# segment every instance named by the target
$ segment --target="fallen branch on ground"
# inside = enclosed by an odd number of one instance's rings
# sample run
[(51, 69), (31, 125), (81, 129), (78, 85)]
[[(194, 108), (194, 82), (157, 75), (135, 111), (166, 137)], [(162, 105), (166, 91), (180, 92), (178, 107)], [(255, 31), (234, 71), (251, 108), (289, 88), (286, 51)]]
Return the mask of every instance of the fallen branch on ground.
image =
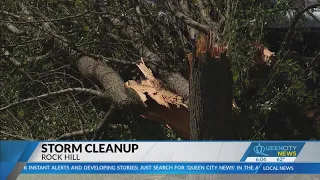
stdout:
[(0, 133), (5, 135), (8, 136), (22, 140), (33, 140), (31, 139), (17, 135), (12, 134), (2, 131), (0, 131)]
[(73, 132), (67, 133), (64, 134), (57, 138), (56, 140), (63, 140), (70, 139), (76, 137), (85, 135), (89, 133), (91, 133), (95, 130), (91, 129), (84, 129), (86, 130), (81, 130)]
[(82, 92), (87, 93), (100, 97), (104, 97), (104, 94), (98, 91), (90, 89), (82, 88), (67, 88), (69, 89), (65, 89), (58, 91), (52, 92), (38, 96), (25, 99), (22, 100), (17, 102), (12, 103), (6, 106), (0, 108), (0, 111), (3, 111), (16, 106), (33, 101), (44, 98), (49, 97), (54, 95), (58, 95), (73, 92)]

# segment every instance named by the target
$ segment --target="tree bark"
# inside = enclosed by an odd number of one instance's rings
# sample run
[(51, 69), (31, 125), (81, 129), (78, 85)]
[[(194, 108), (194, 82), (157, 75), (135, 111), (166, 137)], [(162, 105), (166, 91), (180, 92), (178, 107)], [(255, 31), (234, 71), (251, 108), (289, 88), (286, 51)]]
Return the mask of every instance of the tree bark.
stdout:
[(147, 62), (148, 66), (152, 71), (152, 72), (160, 77), (160, 79), (164, 81), (170, 90), (171, 90), (180, 95), (185, 99), (187, 99), (189, 93), (188, 82), (180, 73), (174, 72), (169, 72), (165, 70), (165, 61), (160, 58), (156, 53), (152, 52), (149, 48), (144, 45), (144, 43), (139, 40), (141, 36), (138, 31), (138, 30), (133, 27), (134, 26), (127, 25), (122, 22), (118, 19), (113, 17), (114, 18), (110, 18), (111, 22), (115, 25), (123, 27), (120, 33), (127, 37), (133, 41), (133, 44), (132, 44), (135, 48)]
[(190, 111), (190, 140), (218, 140), (232, 139), (232, 79), (229, 62), (227, 57), (223, 56), (220, 58), (211, 57), (208, 52), (202, 53), (197, 57), (195, 54), (191, 63), (190, 96), (190, 103), (189, 107)]

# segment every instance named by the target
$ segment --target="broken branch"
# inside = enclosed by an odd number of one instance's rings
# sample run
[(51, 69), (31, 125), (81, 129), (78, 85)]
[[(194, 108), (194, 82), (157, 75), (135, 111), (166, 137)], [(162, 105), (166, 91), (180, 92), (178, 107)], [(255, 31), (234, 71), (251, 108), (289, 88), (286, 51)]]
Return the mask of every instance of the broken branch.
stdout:
[(91, 133), (95, 130), (91, 129), (84, 129), (86, 130), (81, 130), (73, 132), (67, 133), (64, 134), (57, 138), (56, 140), (64, 140), (69, 139), (75, 137), (86, 135), (86, 134)]
[(56, 95), (59, 95), (72, 92), (83, 92), (87, 93), (100, 97), (104, 98), (105, 97), (104, 94), (98, 91), (90, 89), (82, 88), (67, 88), (69, 89), (64, 89), (59, 91), (53, 92), (52, 92), (38, 96), (25, 99), (22, 100), (17, 102), (12, 103), (6, 106), (0, 108), (0, 111), (3, 111), (16, 106), (33, 101), (44, 98)]
[(293, 36), (295, 27), (296, 27), (296, 25), (301, 17), (305, 12), (309, 10), (317, 7), (320, 6), (320, 3), (319, 3), (312, 5), (308, 6), (303, 9), (299, 11), (298, 12), (295, 16), (292, 22), (291, 23), (291, 24), (288, 31), (285, 36), (284, 40), (282, 44), (282, 50), (284, 51), (288, 49), (289, 47), (289, 45)]

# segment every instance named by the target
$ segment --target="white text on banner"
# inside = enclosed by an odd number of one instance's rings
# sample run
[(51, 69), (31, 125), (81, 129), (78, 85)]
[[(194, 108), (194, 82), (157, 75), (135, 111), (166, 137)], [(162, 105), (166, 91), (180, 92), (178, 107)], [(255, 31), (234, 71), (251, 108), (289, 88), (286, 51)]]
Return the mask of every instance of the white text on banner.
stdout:
[(247, 162), (294, 162), (296, 158), (297, 157), (249, 157), (244, 161)]

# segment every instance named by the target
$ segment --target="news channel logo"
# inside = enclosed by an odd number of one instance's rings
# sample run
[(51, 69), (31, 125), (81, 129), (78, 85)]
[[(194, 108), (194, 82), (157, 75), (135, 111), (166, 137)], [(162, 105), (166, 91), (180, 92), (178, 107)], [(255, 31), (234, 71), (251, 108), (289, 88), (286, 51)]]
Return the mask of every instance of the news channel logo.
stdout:
[(288, 143), (280, 142), (274, 143), (261, 142), (257, 143), (252, 143), (248, 150), (250, 151), (248, 155), (248, 157), (297, 157), (304, 145), (304, 143), (297, 142), (295, 143)]
[(265, 154), (266, 148), (259, 143), (258, 145), (253, 147), (253, 150), (256, 154), (264, 156), (268, 156), (268, 154)]

